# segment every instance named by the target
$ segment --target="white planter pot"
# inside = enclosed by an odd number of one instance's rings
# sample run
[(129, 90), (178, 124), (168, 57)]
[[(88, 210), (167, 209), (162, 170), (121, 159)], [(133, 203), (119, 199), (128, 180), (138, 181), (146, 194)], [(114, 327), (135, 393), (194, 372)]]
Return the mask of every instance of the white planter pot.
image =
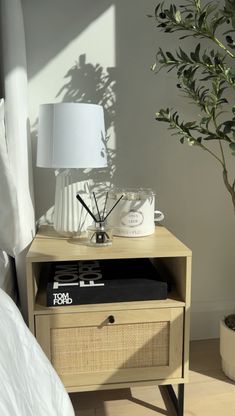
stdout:
[(220, 325), (220, 353), (222, 360), (222, 367), (223, 371), (231, 380), (235, 381), (235, 331), (232, 330), (226, 326), (224, 320), (221, 320)]

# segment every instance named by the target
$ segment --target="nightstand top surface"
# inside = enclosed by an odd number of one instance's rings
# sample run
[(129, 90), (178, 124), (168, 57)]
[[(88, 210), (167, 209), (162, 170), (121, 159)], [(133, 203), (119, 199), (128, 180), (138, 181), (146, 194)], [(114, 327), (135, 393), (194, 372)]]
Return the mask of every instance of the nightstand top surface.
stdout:
[(92, 247), (87, 245), (84, 236), (74, 239), (62, 237), (57, 234), (51, 226), (41, 226), (32, 243), (26, 257), (28, 263), (37, 262), (77, 260), (106, 259), (153, 257), (184, 257), (191, 256), (191, 251), (168, 230), (165, 227), (157, 226), (154, 234), (148, 236), (132, 238), (126, 237), (113, 237), (113, 245), (105, 247)]

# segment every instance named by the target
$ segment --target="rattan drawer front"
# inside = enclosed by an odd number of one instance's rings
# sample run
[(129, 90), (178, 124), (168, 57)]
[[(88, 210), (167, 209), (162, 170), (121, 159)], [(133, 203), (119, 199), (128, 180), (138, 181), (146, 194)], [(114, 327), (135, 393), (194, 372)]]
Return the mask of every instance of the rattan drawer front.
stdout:
[(51, 329), (51, 361), (59, 374), (90, 373), (104, 371), (112, 371), (117, 369), (150, 367), (168, 365), (169, 363), (169, 322), (152, 322), (150, 323), (142, 323), (114, 325), (107, 325), (100, 328), (94, 327), (67, 328), (55, 329)]
[(66, 385), (109, 383), (142, 379), (151, 379), (169, 376), (182, 377), (182, 352), (183, 308), (175, 308), (171, 309), (159, 309), (124, 311), (111, 311), (116, 321), (112, 324), (108, 324), (107, 313), (101, 312), (94, 313), (36, 316), (36, 323), (37, 337), (59, 375)]

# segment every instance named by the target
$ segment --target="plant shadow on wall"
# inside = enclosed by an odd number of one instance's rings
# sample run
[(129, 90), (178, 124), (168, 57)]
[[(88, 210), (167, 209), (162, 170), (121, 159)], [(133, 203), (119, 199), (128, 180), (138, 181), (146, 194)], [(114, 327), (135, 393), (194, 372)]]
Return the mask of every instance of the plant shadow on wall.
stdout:
[[(86, 61), (86, 54), (81, 54), (73, 66), (69, 69), (64, 78), (68, 80), (61, 88), (56, 95), (56, 99), (61, 98), (61, 102), (86, 103), (90, 103), (102, 105), (104, 110), (106, 136), (103, 138), (104, 146), (107, 156), (107, 168), (93, 169), (73, 169), (72, 172), (73, 181), (89, 181), (90, 185), (90, 190), (97, 192), (98, 199), (102, 199), (99, 206), (103, 204), (102, 203), (105, 191), (111, 182), (115, 172), (115, 157), (116, 157), (114, 136), (115, 132), (115, 116), (116, 98), (115, 89), (116, 85), (115, 68), (113, 67), (104, 68), (99, 63), (95, 64)], [(49, 208), (45, 207), (42, 218), (42, 222), (51, 222), (51, 216), (53, 213), (53, 207)], [(53, 191), (54, 193), (55, 185), (55, 179), (54, 177)], [(36, 136), (37, 133), (35, 129), (32, 135)]]
[(76, 63), (69, 70), (65, 76), (65, 78), (69, 78), (68, 82), (61, 88), (56, 97), (62, 97), (62, 102), (77, 102), (98, 104), (103, 106), (105, 114), (106, 127), (107, 131), (113, 126), (115, 117), (115, 106), (116, 102), (115, 97), (115, 89), (116, 85), (115, 74), (115, 68), (112, 67), (105, 69), (99, 64), (86, 63), (86, 54), (81, 54)]
[[(100, 207), (104, 199), (104, 195), (105, 191), (110, 184), (115, 172), (115, 145), (113, 141), (115, 114), (116, 98), (115, 89), (116, 85), (115, 72), (115, 67), (109, 67), (105, 69), (99, 64), (93, 64), (86, 61), (86, 54), (81, 54), (78, 59), (65, 75), (68, 81), (59, 91), (56, 98), (61, 97), (63, 102), (91, 103), (95, 104), (102, 105), (104, 111), (106, 134), (104, 141), (104, 146), (106, 151), (108, 167), (104, 169), (88, 170), (81, 172), (74, 171), (74, 180), (90, 180), (90, 190), (96, 192)], [(76, 176), (77, 172), (79, 176)]]

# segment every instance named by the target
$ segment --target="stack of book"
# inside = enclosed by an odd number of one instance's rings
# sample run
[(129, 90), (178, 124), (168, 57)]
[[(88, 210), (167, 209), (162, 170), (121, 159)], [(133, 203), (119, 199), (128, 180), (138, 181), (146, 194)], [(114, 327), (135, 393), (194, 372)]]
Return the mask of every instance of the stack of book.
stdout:
[(101, 303), (124, 302), (146, 300), (158, 300), (167, 298), (168, 290), (168, 284), (163, 279), (157, 268), (153, 265), (150, 259), (144, 258), (139, 259), (97, 260), (84, 261), (56, 262), (50, 263), (47, 273), (47, 306), (59, 306)]

